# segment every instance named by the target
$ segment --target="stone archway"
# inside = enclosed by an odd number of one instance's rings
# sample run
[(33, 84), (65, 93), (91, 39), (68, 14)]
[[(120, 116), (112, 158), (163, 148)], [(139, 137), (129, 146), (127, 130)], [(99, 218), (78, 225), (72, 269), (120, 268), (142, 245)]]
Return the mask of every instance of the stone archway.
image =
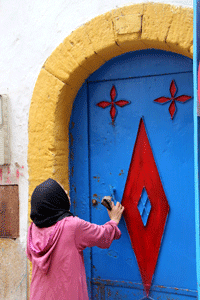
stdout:
[(74, 31), (60, 44), (46, 61), (38, 77), (32, 97), (29, 115), (29, 138), (28, 155), (29, 177), (29, 193), (31, 194), (36, 185), (50, 177), (58, 180), (67, 188), (69, 188), (69, 174), (68, 169), (69, 141), (68, 126), (71, 114), (72, 107), (75, 96), (87, 77), (95, 71), (107, 61), (118, 55), (131, 51), (154, 48), (178, 53), (188, 57), (192, 58), (193, 54), (193, 10), (189, 8), (176, 7), (171, 5), (164, 4), (144, 3), (124, 7), (113, 10), (105, 14), (98, 16)]

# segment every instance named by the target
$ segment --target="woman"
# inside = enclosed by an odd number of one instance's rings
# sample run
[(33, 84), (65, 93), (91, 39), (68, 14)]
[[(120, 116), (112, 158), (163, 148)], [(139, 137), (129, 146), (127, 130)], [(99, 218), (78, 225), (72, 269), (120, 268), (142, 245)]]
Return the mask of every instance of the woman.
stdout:
[(49, 179), (36, 187), (31, 198), (31, 218), (33, 222), (30, 226), (28, 231), (27, 250), (28, 259), (32, 262), (32, 278), (30, 290), (30, 300), (85, 300), (89, 299), (87, 289), (85, 270), (83, 258), (83, 250), (87, 247), (97, 246), (101, 248), (109, 248), (113, 240), (120, 238), (121, 232), (117, 226), (121, 218), (124, 208), (119, 202), (115, 205), (112, 201), (112, 210), (108, 212), (110, 221), (101, 226), (87, 222), (77, 217), (74, 217), (70, 211), (70, 201), (69, 197), (61, 185), (52, 179)]

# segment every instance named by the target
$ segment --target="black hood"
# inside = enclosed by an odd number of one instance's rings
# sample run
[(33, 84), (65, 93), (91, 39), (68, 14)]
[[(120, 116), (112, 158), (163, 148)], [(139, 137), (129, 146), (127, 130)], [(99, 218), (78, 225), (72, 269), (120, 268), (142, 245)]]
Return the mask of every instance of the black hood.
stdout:
[(31, 198), (31, 212), (30, 216), (35, 225), (41, 228), (45, 227), (49, 227), (53, 225), (58, 221), (68, 216), (72, 216), (72, 213), (69, 211), (70, 207), (70, 202), (68, 196), (62, 187), (54, 180), (49, 178), (49, 179), (37, 186), (34, 191)]

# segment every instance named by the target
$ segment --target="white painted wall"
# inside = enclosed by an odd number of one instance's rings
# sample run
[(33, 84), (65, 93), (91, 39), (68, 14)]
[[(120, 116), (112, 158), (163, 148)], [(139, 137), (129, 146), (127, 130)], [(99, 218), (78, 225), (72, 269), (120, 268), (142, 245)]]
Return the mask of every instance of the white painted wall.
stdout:
[[(28, 180), (27, 157), (28, 134), (27, 130), (28, 126), (28, 119), (29, 107), (34, 86), (42, 65), (55, 48), (76, 28), (98, 15), (118, 7), (135, 3), (149, 1), (105, 0), (42, 0), (25, 0), (0, 0), (0, 94), (7, 94), (10, 100), (11, 140), (11, 169), (10, 173), (12, 182), (17, 180), (15, 176), (18, 169), (21, 175), (19, 176), (20, 206), (21, 217), (20, 220), (20, 239), (24, 247), (26, 240), (27, 218), (28, 188)], [(192, 7), (192, 0), (171, 0), (165, 1), (161, 0), (157, 0), (153, 2), (164, 2), (176, 5)], [(7, 181), (7, 168), (4, 172), (4, 181)]]

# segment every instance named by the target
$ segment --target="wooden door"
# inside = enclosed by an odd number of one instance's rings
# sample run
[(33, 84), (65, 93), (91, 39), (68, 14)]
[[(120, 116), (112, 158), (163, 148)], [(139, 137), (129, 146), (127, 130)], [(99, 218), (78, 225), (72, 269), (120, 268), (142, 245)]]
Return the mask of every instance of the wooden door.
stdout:
[[(103, 250), (96, 247), (85, 250), (85, 262), (91, 299), (140, 299), (147, 296), (153, 299), (185, 299), (196, 298), (195, 235), (194, 175), (193, 132), (193, 104), (192, 61), (181, 56), (161, 51), (151, 50), (130, 53), (114, 59), (107, 63), (90, 77), (80, 90), (75, 100), (70, 124), (71, 146), (70, 162), (71, 166), (71, 193), (74, 213), (80, 217), (98, 224), (102, 224), (108, 221), (107, 211), (100, 203), (103, 195), (110, 195), (114, 191), (115, 200), (121, 202), (128, 185), (132, 187), (139, 177), (134, 177), (134, 182), (127, 183), (133, 165), (132, 161), (139, 160), (134, 155), (140, 141), (141, 121), (146, 135), (155, 167), (148, 179), (152, 181), (153, 173), (157, 172), (159, 177), (154, 180), (160, 181), (167, 203), (165, 216), (157, 217), (156, 212), (156, 207), (158, 200), (154, 200), (157, 190), (157, 185), (153, 183), (151, 191), (146, 183), (138, 198), (127, 202), (126, 211), (135, 211), (134, 220), (129, 216), (122, 219), (119, 225), (122, 235), (120, 241), (114, 241), (109, 249)], [(143, 250), (137, 250), (137, 246), (143, 245), (144, 237), (153, 241), (157, 234), (154, 225), (157, 221), (157, 233), (163, 227), (157, 247), (153, 245)], [(146, 265), (151, 264), (150, 259), (155, 257), (154, 261), (155, 265), (150, 273), (148, 267), (140, 265), (138, 255), (141, 251)], [(144, 287), (144, 279), (147, 275), (150, 279), (150, 292), (146, 294)], [(148, 200), (147, 207), (140, 208), (141, 199)], [(138, 227), (137, 235), (130, 233)], [(164, 208), (162, 200), (160, 204), (161, 212)], [(137, 171), (140, 177), (140, 167)]]

